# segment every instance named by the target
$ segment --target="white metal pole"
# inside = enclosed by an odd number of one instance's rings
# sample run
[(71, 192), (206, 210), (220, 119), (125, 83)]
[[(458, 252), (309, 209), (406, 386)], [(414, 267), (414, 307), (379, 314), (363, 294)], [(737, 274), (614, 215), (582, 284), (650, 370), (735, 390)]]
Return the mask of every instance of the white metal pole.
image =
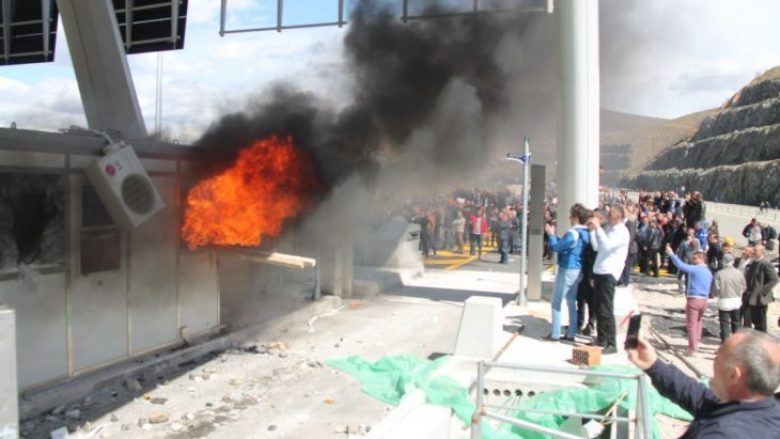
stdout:
[(524, 150), (523, 154), (525, 158), (525, 164), (522, 165), (523, 169), (523, 205), (521, 223), (521, 242), (520, 265), (519, 290), (516, 302), (519, 305), (523, 306), (527, 304), (527, 279), (526, 275), (527, 269), (527, 248), (528, 238), (527, 234), (528, 228), (528, 205), (529, 183), (529, 177), (530, 147), (528, 138), (524, 136)]

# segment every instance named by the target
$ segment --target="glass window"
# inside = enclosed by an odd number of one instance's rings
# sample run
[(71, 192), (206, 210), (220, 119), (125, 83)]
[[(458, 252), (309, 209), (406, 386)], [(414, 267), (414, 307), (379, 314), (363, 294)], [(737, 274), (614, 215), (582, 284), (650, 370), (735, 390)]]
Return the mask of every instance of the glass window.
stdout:
[(91, 185), (87, 184), (82, 187), (82, 221), (80, 233), (80, 266), (82, 275), (104, 271), (118, 270), (121, 266), (121, 238), (120, 231), (111, 218), (104, 205)]

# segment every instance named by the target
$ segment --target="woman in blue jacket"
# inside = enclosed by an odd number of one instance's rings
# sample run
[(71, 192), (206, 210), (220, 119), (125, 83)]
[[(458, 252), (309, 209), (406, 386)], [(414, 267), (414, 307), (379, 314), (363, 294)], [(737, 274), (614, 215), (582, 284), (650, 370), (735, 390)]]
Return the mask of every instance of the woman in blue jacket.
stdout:
[(558, 266), (552, 302), (552, 325), (551, 332), (545, 339), (549, 341), (559, 341), (561, 337), (561, 308), (564, 297), (566, 301), (569, 315), (569, 324), (567, 332), (563, 339), (569, 341), (574, 341), (578, 326), (576, 303), (577, 290), (582, 277), (581, 272), (584, 252), (590, 241), (588, 230), (584, 225), (587, 221), (591, 212), (580, 203), (576, 203), (571, 207), (569, 219), (572, 225), (560, 239), (556, 234), (555, 227), (549, 224), (545, 225), (545, 230), (549, 238), (549, 244), (553, 251), (558, 254)]

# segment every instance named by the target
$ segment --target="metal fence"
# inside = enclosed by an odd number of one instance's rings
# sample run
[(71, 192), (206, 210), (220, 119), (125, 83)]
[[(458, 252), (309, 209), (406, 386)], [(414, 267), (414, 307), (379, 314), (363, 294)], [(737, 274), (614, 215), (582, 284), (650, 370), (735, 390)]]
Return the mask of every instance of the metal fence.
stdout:
[[(640, 439), (648, 439), (652, 437), (652, 432), (648, 396), (648, 385), (646, 376), (642, 373), (636, 374), (626, 374), (585, 370), (481, 361), (478, 366), (476, 397), (476, 408), (472, 419), (470, 439), (482, 439), (481, 421), (485, 418), (491, 419), (510, 424), (527, 430), (545, 434), (553, 437), (567, 439), (582, 439), (581, 437), (515, 418), (498, 412), (503, 411), (538, 413), (550, 414), (565, 417), (574, 417), (619, 423), (625, 423), (634, 426), (635, 438)], [(532, 409), (485, 404), (484, 400), (485, 376), (488, 368), (499, 368), (530, 372), (536, 372), (627, 380), (637, 381), (637, 395), (634, 416), (617, 416), (617, 410), (613, 410), (611, 415), (604, 415), (581, 413), (570, 413), (559, 411)]]

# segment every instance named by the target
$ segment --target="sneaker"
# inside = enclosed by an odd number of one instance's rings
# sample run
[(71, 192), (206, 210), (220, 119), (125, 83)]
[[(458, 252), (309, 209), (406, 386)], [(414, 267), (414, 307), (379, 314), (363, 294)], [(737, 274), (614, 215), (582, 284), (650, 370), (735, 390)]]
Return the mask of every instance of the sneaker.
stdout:
[(610, 346), (607, 346), (602, 349), (601, 354), (604, 355), (614, 354), (618, 352), (617, 348), (614, 346)]
[(550, 335), (552, 334), (549, 334), (542, 338), (542, 340), (552, 342), (557, 342), (561, 339), (559, 338), (555, 338)]
[(582, 331), (582, 334), (586, 336), (591, 336), (594, 328), (593, 327), (591, 324), (587, 324)]
[(562, 343), (569, 344), (575, 344), (575, 337), (569, 337), (563, 336), (565, 337), (562, 337), (558, 340)]

